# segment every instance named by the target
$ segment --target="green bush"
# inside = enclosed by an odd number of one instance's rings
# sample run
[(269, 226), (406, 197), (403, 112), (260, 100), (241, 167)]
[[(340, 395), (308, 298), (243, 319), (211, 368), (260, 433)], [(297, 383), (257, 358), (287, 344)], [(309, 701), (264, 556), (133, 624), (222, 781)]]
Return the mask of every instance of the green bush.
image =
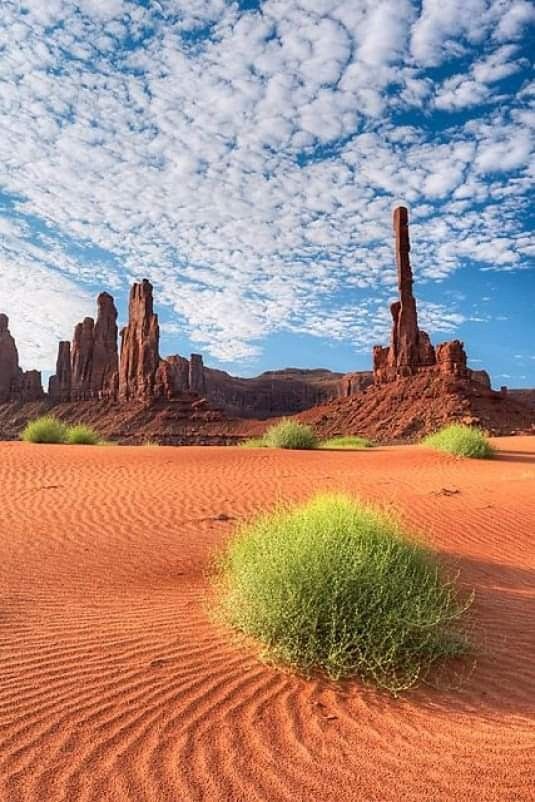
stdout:
[(366, 438), (358, 436), (347, 435), (345, 436), (337, 436), (324, 441), (320, 444), (320, 448), (325, 449), (360, 449), (369, 448), (373, 446), (372, 442)]
[(101, 441), (99, 434), (88, 426), (84, 424), (76, 424), (67, 428), (67, 433), (66, 437), (67, 443), (75, 445), (98, 445)]
[(280, 509), (241, 527), (219, 559), (217, 585), (218, 612), (226, 623), (261, 643), (263, 657), (308, 672), (319, 668), (333, 680), (359, 674), (396, 694), (424, 678), (437, 659), (460, 655), (469, 649), (467, 638), (455, 624), (472, 600), (459, 601), (452, 580), (443, 579), (431, 553), (405, 537), (398, 522), (385, 513), (344, 496), (323, 495), (293, 509)]
[(318, 443), (317, 439), (311, 427), (294, 420), (284, 419), (268, 429), (263, 438), (266, 447), (289, 449), (313, 449), (317, 447)]
[(474, 458), (489, 458), (493, 456), (494, 450), (482, 430), (478, 428), (460, 424), (451, 424), (424, 438), (423, 443), (432, 448), (458, 456)]
[(35, 443), (63, 443), (66, 441), (67, 431), (65, 424), (54, 417), (50, 415), (45, 415), (27, 423), (21, 435), (22, 440)]

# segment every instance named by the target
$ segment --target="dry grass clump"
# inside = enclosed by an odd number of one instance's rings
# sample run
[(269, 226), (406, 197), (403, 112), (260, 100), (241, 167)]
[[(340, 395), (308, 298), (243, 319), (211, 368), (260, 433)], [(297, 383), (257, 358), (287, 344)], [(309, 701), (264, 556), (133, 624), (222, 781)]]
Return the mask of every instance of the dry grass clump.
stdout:
[(262, 437), (257, 437), (251, 438), (241, 443), (241, 447), (248, 448), (274, 448), (307, 450), (318, 448), (318, 441), (313, 431), (310, 427), (295, 420), (288, 419), (284, 419), (268, 428)]
[(27, 423), (21, 434), (21, 439), (26, 442), (56, 444), (65, 442), (67, 435), (67, 428), (65, 424), (51, 415), (44, 415)]
[(482, 459), (493, 457), (494, 451), (484, 432), (479, 428), (455, 423), (446, 426), (434, 433), (424, 438), (423, 443), (431, 448), (458, 456)]
[(66, 443), (73, 445), (98, 445), (102, 442), (99, 434), (92, 428), (84, 424), (76, 424), (67, 428)]
[(460, 601), (452, 580), (444, 578), (432, 554), (405, 536), (398, 521), (380, 510), (341, 495), (322, 495), (292, 509), (282, 508), (241, 527), (220, 558), (217, 584), (219, 611), (224, 621), (261, 644), (263, 656), (306, 672), (318, 669), (335, 679), (359, 674), (396, 694), (424, 679), (437, 661), (465, 653), (469, 642), (457, 623), (471, 601)]

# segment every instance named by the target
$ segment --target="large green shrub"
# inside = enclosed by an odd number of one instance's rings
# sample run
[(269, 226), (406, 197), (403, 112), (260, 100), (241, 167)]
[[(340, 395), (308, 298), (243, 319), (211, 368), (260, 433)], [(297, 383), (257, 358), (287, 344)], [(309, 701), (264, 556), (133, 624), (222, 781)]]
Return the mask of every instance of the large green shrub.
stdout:
[(94, 430), (85, 424), (76, 424), (67, 428), (67, 443), (75, 445), (97, 445), (101, 443), (100, 435)]
[(263, 437), (263, 441), (266, 447), (289, 449), (313, 449), (317, 447), (318, 443), (317, 439), (312, 429), (308, 426), (295, 420), (288, 419), (284, 419), (269, 428)]
[(27, 423), (21, 435), (22, 440), (35, 443), (65, 443), (67, 435), (67, 429), (64, 423), (50, 415), (45, 415)]
[(293, 509), (283, 509), (263, 516), (241, 528), (220, 558), (217, 584), (219, 609), (224, 621), (262, 644), (264, 656), (307, 672), (318, 668), (334, 679), (358, 674), (374, 681), (395, 694), (425, 677), (436, 660), (461, 654), (467, 650), (466, 636), (454, 625), (471, 601), (460, 602), (451, 580), (443, 579), (434, 557), (422, 547), (405, 538), (397, 521), (383, 512), (343, 496), (324, 495)]
[(493, 456), (494, 450), (482, 430), (478, 428), (460, 424), (450, 424), (423, 439), (425, 445), (438, 450), (458, 456), (474, 458), (489, 458)]

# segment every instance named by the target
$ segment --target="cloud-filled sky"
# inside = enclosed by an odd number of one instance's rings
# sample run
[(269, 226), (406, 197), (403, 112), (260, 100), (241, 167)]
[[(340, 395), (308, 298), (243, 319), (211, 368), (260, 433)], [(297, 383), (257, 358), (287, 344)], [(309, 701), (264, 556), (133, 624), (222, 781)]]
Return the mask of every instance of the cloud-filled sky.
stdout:
[(464, 339), (473, 367), (488, 367), (496, 385), (535, 386), (535, 246), (529, 196), (533, 178), (534, 81), (531, 61), (535, 8), (528, 0), (330, 0), (4, 0), (0, 5), (0, 310), (8, 313), (24, 368), (54, 369), (57, 340), (70, 337), (75, 321), (94, 313), (96, 292), (106, 288), (115, 295), (123, 321), (129, 283), (146, 276), (152, 280), (161, 321), (163, 354), (202, 351), (206, 362), (245, 375), (288, 365), (352, 370), (369, 368), (371, 345), (388, 339), (388, 303), (396, 292), (391, 226), (392, 207), (401, 201), (410, 207), (413, 264), (421, 321), (435, 342), (455, 336)]

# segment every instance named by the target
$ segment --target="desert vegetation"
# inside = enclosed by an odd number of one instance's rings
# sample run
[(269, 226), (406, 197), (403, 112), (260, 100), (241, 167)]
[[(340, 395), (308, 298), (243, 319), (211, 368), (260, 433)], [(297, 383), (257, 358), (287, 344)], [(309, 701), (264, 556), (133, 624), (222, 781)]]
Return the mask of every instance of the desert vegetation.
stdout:
[(51, 415), (45, 415), (28, 422), (21, 435), (21, 439), (27, 442), (38, 443), (84, 445), (94, 445), (101, 444), (102, 440), (97, 432), (88, 426), (81, 423), (68, 426), (63, 422)]
[(78, 445), (95, 445), (100, 444), (101, 438), (97, 432), (85, 424), (77, 424), (67, 428), (66, 442), (69, 444)]
[(482, 459), (493, 457), (494, 451), (483, 430), (465, 425), (452, 423), (424, 438), (423, 443), (434, 449), (458, 456)]
[(298, 421), (285, 418), (277, 423), (269, 427), (262, 437), (255, 437), (245, 441), (240, 445), (247, 448), (276, 448), (289, 449), (308, 450), (317, 448), (318, 444), (318, 440), (313, 431), (312, 428)]
[(321, 442), (320, 448), (329, 450), (333, 449), (336, 450), (340, 449), (341, 450), (347, 449), (348, 450), (370, 448), (374, 445), (368, 438), (354, 435), (342, 435), (330, 438)]
[(49, 415), (45, 415), (28, 422), (21, 434), (22, 441), (36, 443), (47, 443), (52, 444), (65, 443), (67, 435), (67, 428), (65, 424), (54, 417)]
[(322, 495), (292, 509), (284, 508), (265, 514), (240, 528), (218, 560), (217, 589), (218, 609), (225, 622), (260, 643), (263, 657), (307, 673), (319, 669), (335, 680), (357, 674), (396, 694), (425, 678), (436, 660), (466, 653), (468, 641), (458, 621), (471, 602), (459, 598), (452, 580), (444, 578), (433, 555), (404, 534), (401, 524), (392, 516), (346, 496)]
[(317, 439), (311, 427), (294, 420), (288, 419), (284, 419), (269, 428), (263, 437), (266, 447), (288, 449), (310, 450), (316, 448), (318, 444)]

